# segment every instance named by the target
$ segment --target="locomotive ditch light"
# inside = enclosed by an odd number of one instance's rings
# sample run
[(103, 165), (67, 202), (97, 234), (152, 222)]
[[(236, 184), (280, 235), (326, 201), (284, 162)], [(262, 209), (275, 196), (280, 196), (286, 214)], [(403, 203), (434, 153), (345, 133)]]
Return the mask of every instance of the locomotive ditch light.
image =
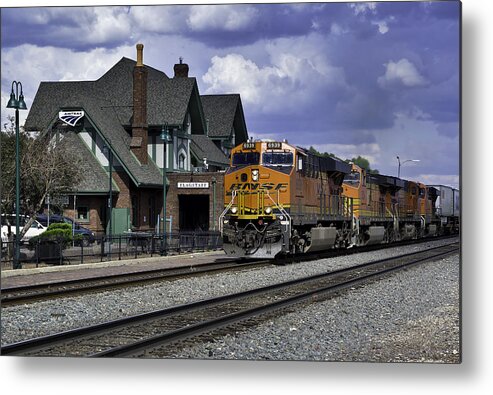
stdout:
[(252, 169), (252, 180), (254, 181), (258, 181), (259, 177), (259, 171), (258, 169), (254, 169), (253, 171)]
[(236, 214), (238, 212), (238, 208), (235, 206), (234, 205), (231, 209), (231, 213), (234, 214)]
[(265, 208), (265, 213), (269, 215), (272, 213), (272, 208), (269, 206)]

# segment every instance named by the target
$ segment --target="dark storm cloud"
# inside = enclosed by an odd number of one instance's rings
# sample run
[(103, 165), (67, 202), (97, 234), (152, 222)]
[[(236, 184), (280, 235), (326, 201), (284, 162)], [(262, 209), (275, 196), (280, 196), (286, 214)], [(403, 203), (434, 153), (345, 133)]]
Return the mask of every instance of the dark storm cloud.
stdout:
[(112, 48), (133, 41), (128, 18), (129, 7), (43, 7), (21, 8), (2, 8), (2, 48), (9, 48), (25, 44), (30, 44), (40, 46), (52, 46), (80, 51), (98, 48)]
[[(432, 2), (318, 3), (288, 4), (248, 4), (201, 6), (82, 7), (2, 9), (2, 50), (12, 49), (9, 58), (12, 65), (24, 50), (20, 44), (28, 44), (53, 53), (53, 59), (59, 59), (61, 53), (84, 55), (102, 50), (106, 55), (117, 49), (118, 54), (133, 47), (138, 39), (146, 44), (146, 61), (155, 60), (159, 66), (164, 58), (184, 56), (198, 82), (201, 94), (240, 93), (249, 131), (257, 137), (277, 136), (301, 145), (370, 145), (368, 156), (395, 158), (395, 151), (414, 158), (417, 151), (421, 160), (420, 167), (409, 171), (424, 172), (429, 162), (430, 172), (455, 172), (455, 153), (448, 159), (445, 151), (441, 154), (442, 162), (433, 167), (434, 146), (441, 146), (441, 139), (447, 139), (450, 148), (458, 135), (459, 107), (459, 30), (460, 3), (453, 1)], [(429, 138), (427, 151), (420, 145), (423, 138)], [(75, 70), (65, 70), (61, 75), (77, 75)], [(15, 34), (21, 25), (23, 34)]]

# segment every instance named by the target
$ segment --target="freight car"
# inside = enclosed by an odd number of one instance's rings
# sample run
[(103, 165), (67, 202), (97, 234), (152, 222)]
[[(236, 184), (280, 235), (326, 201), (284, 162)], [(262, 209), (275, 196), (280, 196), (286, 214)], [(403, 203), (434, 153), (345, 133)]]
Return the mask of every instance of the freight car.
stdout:
[(347, 163), (335, 157), (317, 155), (303, 148), (293, 146), (284, 141), (250, 141), (233, 148), (231, 155), (231, 164), (225, 174), (225, 208), (219, 219), (224, 251), (231, 256), (272, 258), (279, 254), (292, 254), (381, 243), (388, 243), (404, 239), (432, 236), (440, 233), (441, 220), (437, 216), (438, 209), (436, 203), (440, 192), (421, 183), (403, 180), (396, 177), (368, 173), (357, 165)]
[(445, 234), (457, 233), (459, 229), (460, 209), (460, 194), (459, 190), (443, 185), (431, 185), (427, 188), (435, 190), (436, 198), (435, 207), (437, 216), (440, 220), (440, 227)]

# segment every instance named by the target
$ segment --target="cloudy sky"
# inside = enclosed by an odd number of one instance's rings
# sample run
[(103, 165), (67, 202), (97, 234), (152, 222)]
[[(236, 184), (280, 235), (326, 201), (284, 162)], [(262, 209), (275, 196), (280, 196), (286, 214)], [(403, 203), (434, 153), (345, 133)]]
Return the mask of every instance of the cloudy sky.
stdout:
[[(1, 103), (7, 103), (12, 79), (22, 81), (26, 101), (29, 109), (40, 81), (96, 80), (123, 56), (135, 59), (135, 43), (144, 43), (144, 62), (173, 76), (172, 68), (180, 56), (190, 65), (190, 75), (197, 78), (200, 94), (241, 93), (249, 134), (255, 138), (287, 139), (291, 143), (333, 153), (344, 159), (359, 155), (367, 157), (373, 167), (385, 174), (397, 175), (397, 155), (403, 160), (420, 159), (419, 163), (409, 162), (401, 167), (401, 177), (459, 187), (459, 59), (460, 5), (455, 1), (432, 2), (376, 2), (194, 5), (3, 8), (1, 16)], [(1, 105), (2, 126), (10, 112)], [(21, 125), (27, 114), (23, 111)]]

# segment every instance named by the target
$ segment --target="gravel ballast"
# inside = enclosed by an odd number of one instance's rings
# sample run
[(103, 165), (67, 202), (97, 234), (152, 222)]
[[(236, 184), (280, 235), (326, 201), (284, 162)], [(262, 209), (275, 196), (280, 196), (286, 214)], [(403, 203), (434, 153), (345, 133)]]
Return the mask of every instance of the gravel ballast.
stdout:
[[(258, 326), (217, 338), (213, 341), (183, 349), (175, 358), (279, 360), (379, 361), (459, 362), (459, 256), (454, 256), (410, 269), (380, 281), (343, 293), (337, 297), (270, 318)], [(268, 267), (234, 273), (222, 273), (137, 287), (2, 308), (2, 345), (31, 338), (175, 305), (226, 294), (335, 269), (449, 243), (449, 241), (431, 241), (424, 244), (384, 250), (285, 266)]]

